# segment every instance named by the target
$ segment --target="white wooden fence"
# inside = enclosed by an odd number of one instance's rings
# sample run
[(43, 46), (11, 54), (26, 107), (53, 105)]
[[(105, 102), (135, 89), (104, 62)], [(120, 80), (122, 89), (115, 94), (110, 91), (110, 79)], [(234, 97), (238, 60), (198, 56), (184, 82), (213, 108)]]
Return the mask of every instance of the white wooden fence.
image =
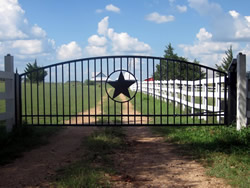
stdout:
[(0, 121), (5, 121), (6, 128), (7, 132), (10, 132), (15, 122), (15, 78), (13, 62), (13, 56), (8, 55), (6, 56), (5, 57), (5, 69), (4, 71), (0, 71), (0, 80), (3, 80), (4, 83), (1, 87), (4, 85), (5, 89), (4, 92), (0, 92), (0, 100), (5, 100), (5, 111), (4, 113), (0, 113)]
[[(202, 119), (206, 120), (207, 116), (206, 117), (206, 112), (213, 112), (223, 114), (221, 105), (224, 100), (224, 85), (225, 77), (216, 77), (215, 79), (211, 78), (199, 80), (195, 81), (177, 80), (148, 81), (138, 82), (138, 92), (142, 92), (149, 95), (154, 96), (159, 99), (160, 97), (164, 101), (170, 100), (171, 102), (175, 102), (175, 105), (182, 104), (183, 108), (187, 107), (191, 107), (191, 113), (195, 113), (195, 109), (200, 109), (204, 111), (204, 115), (200, 115)], [(131, 91), (136, 91), (136, 86), (135, 84), (130, 87)], [(220, 116), (217, 116), (217, 121), (219, 121)]]

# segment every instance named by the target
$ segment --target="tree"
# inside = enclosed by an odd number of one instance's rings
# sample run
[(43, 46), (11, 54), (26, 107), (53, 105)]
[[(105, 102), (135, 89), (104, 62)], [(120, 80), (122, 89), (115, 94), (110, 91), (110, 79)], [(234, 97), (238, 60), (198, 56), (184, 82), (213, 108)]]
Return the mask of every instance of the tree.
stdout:
[(156, 65), (156, 70), (154, 74), (155, 81), (156, 80), (172, 80), (176, 79), (181, 80), (196, 80), (201, 79), (205, 77), (205, 73), (201, 70), (200, 69), (198, 60), (194, 60), (194, 64), (195, 65), (184, 63), (188, 61), (186, 58), (179, 56), (175, 53), (174, 54), (174, 49), (171, 44), (172, 43), (169, 43), (165, 50), (164, 58), (168, 59), (170, 60), (162, 60), (161, 62), (161, 66), (160, 64)]
[(216, 64), (217, 69), (224, 72), (228, 72), (229, 65), (230, 65), (233, 59), (233, 54), (232, 45), (230, 45), (230, 48), (225, 51), (225, 55), (226, 55), (222, 60), (221, 65)]
[(36, 70), (40, 68), (41, 68), (41, 67), (37, 65), (37, 61), (35, 59), (35, 62), (33, 64), (29, 63), (28, 62), (24, 71), (29, 74), (27, 74), (27, 79), (30, 81), (35, 82), (39, 82), (43, 81), (46, 76), (47, 76), (47, 71), (40, 69), (42, 70)]

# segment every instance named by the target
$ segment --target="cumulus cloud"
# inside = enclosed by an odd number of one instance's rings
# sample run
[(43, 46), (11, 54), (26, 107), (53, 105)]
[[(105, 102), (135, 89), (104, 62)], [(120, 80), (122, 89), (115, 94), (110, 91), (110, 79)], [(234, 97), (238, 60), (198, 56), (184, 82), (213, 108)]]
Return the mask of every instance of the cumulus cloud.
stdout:
[(210, 40), (212, 38), (212, 34), (208, 32), (207, 32), (205, 28), (202, 28), (198, 31), (200, 32), (196, 34), (196, 36), (200, 42), (201, 41)]
[(108, 12), (109, 11), (117, 13), (120, 13), (120, 8), (117, 7), (112, 4), (107, 5), (105, 8)]
[(239, 17), (239, 13), (234, 10), (230, 10), (232, 11), (229, 11), (229, 14), (234, 18), (238, 18)]
[(107, 39), (105, 37), (101, 37), (97, 35), (91, 35), (93, 36), (89, 37), (88, 42), (90, 45), (95, 46), (103, 46), (107, 43)]
[(239, 44), (235, 42), (224, 42), (214, 41), (212, 40), (213, 36), (211, 32), (210, 34), (205, 28), (201, 28), (197, 34), (196, 35), (196, 39), (193, 45), (185, 44), (180, 44), (179, 46), (184, 52), (185, 56), (189, 57), (191, 59), (197, 59), (201, 61), (201, 63), (212, 67), (215, 67), (215, 63), (216, 64), (220, 63), (222, 59), (225, 55), (225, 51), (232, 45), (234, 51), (239, 49)]
[(112, 54), (128, 54), (126, 53), (135, 54), (149, 54), (151, 50), (151, 47), (147, 44), (134, 37), (130, 36), (129, 34), (125, 32), (117, 33), (113, 28), (109, 28), (109, 17), (104, 17), (98, 24), (98, 29), (97, 31), (99, 35), (93, 35), (89, 37), (88, 41), (88, 45), (85, 49), (85, 53), (90, 56), (96, 56)]
[(53, 54), (55, 47), (55, 43), (53, 39), (48, 39), (45, 31), (39, 26), (37, 24), (33, 25), (29, 24), (28, 20), (25, 16), (25, 11), (21, 7), (18, 2), (18, 0), (0, 0), (0, 57), (10, 53), (15, 56), (15, 66), (21, 67), (18, 69), (23, 69), (26, 63), (32, 61), (36, 58), (37, 59), (41, 58), (42, 59), (47, 59), (51, 58), (51, 54)]
[(82, 50), (80, 46), (74, 41), (70, 42), (71, 43), (61, 45), (57, 50), (57, 59), (61, 60), (65, 60), (74, 59), (82, 57)]
[(185, 5), (181, 6), (182, 5), (177, 5), (176, 7), (179, 12), (182, 13), (183, 13), (187, 11), (187, 7)]
[(150, 14), (148, 14), (145, 18), (146, 20), (154, 22), (158, 24), (163, 23), (174, 21), (175, 17), (172, 15), (167, 15), (169, 16), (163, 15), (158, 14), (160, 13), (154, 12)]
[(109, 17), (108, 16), (104, 18), (98, 23), (98, 34), (101, 35), (105, 35), (108, 29), (108, 26), (109, 22), (108, 21)]
[(46, 32), (40, 27), (36, 24), (37, 25), (34, 25), (31, 29), (32, 34), (36, 37), (42, 37), (42, 38), (46, 37)]

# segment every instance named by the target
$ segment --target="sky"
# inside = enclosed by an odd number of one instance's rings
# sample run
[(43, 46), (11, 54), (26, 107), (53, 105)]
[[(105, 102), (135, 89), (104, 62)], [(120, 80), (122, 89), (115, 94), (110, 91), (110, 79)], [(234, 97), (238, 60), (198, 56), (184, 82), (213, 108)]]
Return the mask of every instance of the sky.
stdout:
[(15, 66), (21, 74), (26, 64), (37, 60), (38, 65), (43, 66), (74, 59), (97, 56), (112, 55), (138, 55), (163, 56), (167, 45), (171, 43), (178, 55), (185, 57), (191, 62), (196, 59), (202, 64), (212, 67), (220, 63), (222, 59), (225, 55), (225, 51), (232, 45), (235, 58), (239, 52), (246, 54), (247, 58), (247, 69), (250, 70), (250, 0), (145, 0), (59, 0), (0, 0), (0, 70), (4, 69), (3, 63), (5, 54), (10, 54), (14, 56), (15, 62)]

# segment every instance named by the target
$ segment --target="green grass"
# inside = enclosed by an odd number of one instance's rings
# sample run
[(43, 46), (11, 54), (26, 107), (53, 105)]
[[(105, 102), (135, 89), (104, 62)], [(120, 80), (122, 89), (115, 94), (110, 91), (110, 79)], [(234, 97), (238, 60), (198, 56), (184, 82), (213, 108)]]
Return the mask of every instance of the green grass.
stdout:
[(111, 183), (109, 181), (109, 177), (106, 176), (106, 174), (114, 174), (115, 172), (113, 168), (113, 162), (110, 157), (110, 154), (114, 153), (117, 149), (121, 149), (124, 145), (124, 135), (122, 130), (120, 127), (108, 128), (100, 128), (91, 135), (84, 140), (84, 147), (86, 147), (87, 153), (83, 156), (81, 160), (70, 165), (58, 171), (56, 176), (53, 179), (53, 184), (57, 187), (65, 188), (70, 187), (78, 188), (85, 187), (93, 188), (100, 187), (111, 187)]
[[(50, 117), (49, 115), (56, 115), (56, 114), (63, 115), (63, 111), (64, 109), (65, 120), (69, 119), (70, 115), (75, 115), (80, 112), (85, 111), (95, 106), (95, 97), (97, 105), (101, 98), (101, 89), (100, 85), (96, 85), (96, 97), (95, 94), (95, 86), (93, 85), (87, 86), (80, 83), (74, 84), (64, 83), (66, 84), (58, 83), (57, 85), (54, 83), (45, 83), (43, 88), (43, 83), (30, 85), (27, 81), (26, 86), (26, 90), (24, 89), (25, 85), (22, 83), (22, 106), (23, 116), (26, 112), (28, 116), (32, 114), (35, 115), (48, 115), (48, 117), (33, 118), (33, 123), (38, 123), (38, 119), (40, 124), (56, 124), (57, 122), (62, 125), (63, 121), (63, 117)], [(29, 124), (32, 123), (32, 118), (28, 117), (29, 118), (23, 118), (23, 120), (27, 121)], [(105, 95), (105, 90), (103, 85), (103, 90), (102, 94)], [(32, 96), (31, 93), (31, 86), (32, 88)], [(26, 96), (26, 104), (25, 101), (25, 94)], [(57, 90), (57, 95), (55, 94)]]
[(235, 187), (240, 187), (244, 188), (249, 187), (250, 183), (250, 129), (244, 129), (240, 131), (236, 131), (235, 126), (226, 127), (222, 126), (220, 127), (156, 127), (152, 129), (156, 132), (159, 133), (166, 138), (167, 141), (172, 141), (179, 144), (186, 150), (188, 154), (194, 155), (207, 169), (207, 174), (221, 178), (224, 178), (230, 184)]
[(23, 125), (19, 127), (15, 127), (11, 133), (6, 133), (5, 126), (0, 126), (0, 165), (1, 165), (12, 162), (15, 159), (21, 156), (23, 152), (28, 151), (29, 151), (34, 148), (48, 143), (48, 137), (56, 133), (56, 132), (61, 129), (57, 127), (31, 127)]

